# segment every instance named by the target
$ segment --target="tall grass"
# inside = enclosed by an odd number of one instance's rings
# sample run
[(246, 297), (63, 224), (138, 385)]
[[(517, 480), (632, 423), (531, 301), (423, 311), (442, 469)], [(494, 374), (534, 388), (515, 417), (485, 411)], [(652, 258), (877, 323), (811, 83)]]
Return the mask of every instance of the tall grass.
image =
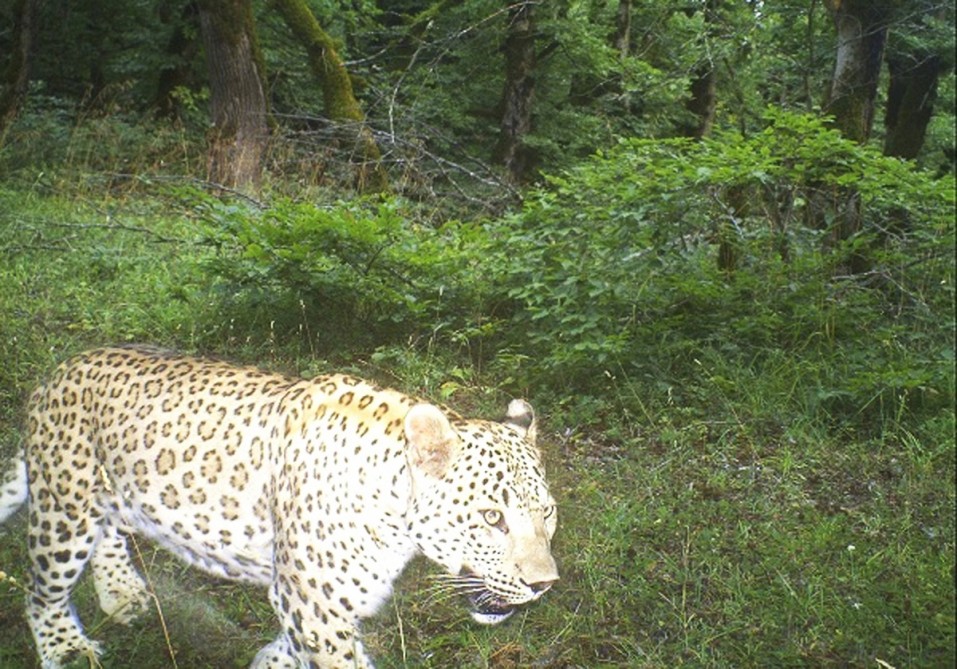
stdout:
[[(262, 208), (208, 199), (177, 181), (143, 181), (124, 189), (90, 185), (122, 166), (78, 141), (48, 160), (83, 168), (28, 180), (36, 165), (23, 163), (0, 188), (0, 453), (14, 452), (24, 396), (56, 363), (81, 348), (111, 342), (146, 341), (310, 375), (336, 366), (434, 398), (470, 414), (494, 416), (508, 395), (529, 395), (544, 422), (541, 439), (561, 518), (554, 548), (563, 578), (542, 601), (499, 628), (474, 628), (459, 602), (429, 596), (431, 566), (417, 561), (398, 585), (396, 597), (366, 627), (366, 642), (381, 667), (506, 667), (837, 666), (950, 667), (955, 663), (953, 257), (940, 251), (953, 241), (953, 227), (926, 197), (915, 208), (934, 224), (873, 245), (874, 272), (853, 278), (840, 274), (838, 257), (819, 245), (820, 234), (789, 221), (790, 262), (781, 261), (778, 230), (758, 229), (769, 213), (753, 210), (736, 243), (740, 262), (732, 276), (714, 265), (719, 239), (698, 224), (706, 212), (666, 196), (649, 205), (650, 187), (692, 178), (649, 161), (640, 184), (628, 164), (633, 152), (590, 165), (534, 198), (524, 212), (502, 220), (450, 222), (439, 229), (408, 203), (306, 203), (265, 196)], [(107, 648), (104, 667), (244, 667), (277, 630), (263, 592), (203, 577), (144, 541), (138, 544), (161, 607), (128, 629), (101, 618), (87, 579), (77, 593), (79, 615)], [(19, 588), (0, 582), (0, 667), (35, 667)], [(0, 529), (0, 570), (26, 583), (22, 517)], [(898, 173), (898, 205), (923, 193)], [(794, 195), (800, 186), (784, 173), (766, 186)], [(699, 185), (702, 193), (727, 194), (716, 177)]]

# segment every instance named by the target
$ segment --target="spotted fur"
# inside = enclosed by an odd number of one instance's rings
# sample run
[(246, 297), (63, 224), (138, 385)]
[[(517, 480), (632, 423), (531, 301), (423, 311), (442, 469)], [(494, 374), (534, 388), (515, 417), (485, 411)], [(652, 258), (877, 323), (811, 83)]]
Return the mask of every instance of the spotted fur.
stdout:
[(549, 548), (557, 519), (537, 452), (533, 411), (524, 401), (514, 400), (503, 423), (460, 419), (410, 397), (346, 375), (330, 375), (303, 380), (142, 347), (96, 349), (65, 362), (29, 399), (24, 460), (16, 461), (0, 481), (0, 522), (29, 497), (28, 537), (32, 579), (26, 610), (43, 667), (56, 668), (76, 653), (98, 653), (97, 644), (86, 637), (69, 602), (70, 592), (89, 561), (101, 609), (125, 623), (148, 603), (146, 587), (127, 555), (126, 533), (135, 532), (155, 540), (187, 562), (219, 576), (266, 585), (282, 631), (252, 662), (256, 669), (372, 667), (356, 632), (359, 620), (374, 613), (390, 594), (393, 582), (411, 558), (420, 552), (445, 568), (449, 587), (470, 596), (476, 621), (498, 623), (518, 606), (538, 598), (559, 576)]

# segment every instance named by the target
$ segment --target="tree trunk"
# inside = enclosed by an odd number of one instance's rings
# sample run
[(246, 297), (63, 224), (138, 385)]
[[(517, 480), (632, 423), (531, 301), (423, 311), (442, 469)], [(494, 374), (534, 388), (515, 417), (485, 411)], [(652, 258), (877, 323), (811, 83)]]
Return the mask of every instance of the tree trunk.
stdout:
[(36, 7), (36, 0), (17, 0), (14, 9), (14, 23), (12, 27), (12, 45), (10, 61), (4, 79), (2, 89), (4, 94), (0, 98), (0, 145), (4, 144), (3, 139), (25, 101), (28, 90), (31, 53), (35, 27)]
[(624, 61), (630, 53), (631, 31), (632, 0), (619, 0), (619, 3), (616, 18), (616, 28), (614, 40), (614, 45), (619, 55), (620, 60)]
[(505, 56), (505, 81), (502, 99), (502, 114), (499, 139), (494, 155), (496, 160), (505, 165), (510, 179), (516, 184), (527, 181), (534, 167), (534, 151), (523, 142), (525, 137), (532, 129), (532, 107), (535, 83), (533, 76), (535, 65), (535, 27), (533, 17), (533, 3), (529, 0), (524, 0), (509, 7), (509, 26), (503, 49)]
[(194, 58), (198, 46), (194, 35), (197, 24), (197, 5), (193, 2), (188, 2), (182, 8), (180, 15), (172, 15), (169, 3), (160, 3), (159, 14), (161, 23), (168, 25), (172, 24), (172, 33), (166, 47), (166, 64), (161, 67), (154, 102), (158, 116), (174, 119), (180, 115), (180, 105), (176, 98), (176, 89), (189, 86), (192, 82), (190, 63)]
[[(824, 112), (833, 115), (835, 125), (847, 139), (860, 143), (866, 142), (870, 136), (874, 118), (877, 89), (887, 38), (887, 27), (891, 6), (886, 0), (824, 0), (836, 28), (837, 46), (834, 70), (824, 107)], [(863, 226), (863, 215), (860, 196), (856, 189), (851, 188), (820, 194), (809, 210), (824, 212), (834, 212), (830, 241), (838, 247), (859, 233)], [(845, 265), (847, 271), (854, 274), (866, 271), (870, 265), (867, 249), (858, 248), (848, 252)]]
[(916, 159), (923, 145), (927, 127), (931, 119), (937, 94), (937, 87), (940, 70), (940, 58), (935, 55), (923, 55), (916, 58), (898, 56), (888, 59), (890, 79), (885, 117), (886, 134), (883, 154), (908, 159)]
[(351, 80), (344, 64), (337, 53), (332, 39), (321, 27), (304, 0), (273, 0), (273, 4), (279, 11), (289, 29), (306, 50), (311, 70), (320, 83), (323, 91), (325, 111), (329, 118), (348, 129), (348, 137), (357, 145), (359, 160), (356, 182), (357, 189), (362, 192), (378, 192), (389, 190), (388, 177), (382, 165), (380, 152), (370, 128), (365, 124), (364, 115), (354, 95)]
[(260, 184), (267, 134), (266, 101), (262, 84), (261, 66), (257, 63), (258, 57), (250, 0), (200, 0), (199, 5), (200, 24), (210, 82), (213, 127), (211, 131), (208, 173), (210, 180), (226, 187), (256, 190)]
[[(708, 48), (694, 72), (690, 87), (690, 97), (685, 104), (685, 108), (692, 114), (694, 121), (685, 125), (682, 132), (685, 136), (699, 139), (710, 134), (714, 123), (716, 108), (716, 79), (715, 66)], [(704, 4), (705, 46), (717, 38), (716, 32), (717, 14), (720, 0), (706, 0)]]
[(684, 132), (685, 136), (699, 139), (709, 135), (713, 127), (716, 108), (716, 81), (713, 63), (707, 62), (696, 69), (695, 74), (690, 86), (691, 96), (686, 103), (685, 107), (694, 116), (696, 123), (685, 125)]
[(887, 35), (887, 12), (882, 3), (869, 0), (825, 0), (837, 31), (837, 49), (835, 66), (825, 105), (825, 112), (832, 115), (836, 126), (846, 138), (862, 143), (870, 137), (874, 115), (876, 95)]

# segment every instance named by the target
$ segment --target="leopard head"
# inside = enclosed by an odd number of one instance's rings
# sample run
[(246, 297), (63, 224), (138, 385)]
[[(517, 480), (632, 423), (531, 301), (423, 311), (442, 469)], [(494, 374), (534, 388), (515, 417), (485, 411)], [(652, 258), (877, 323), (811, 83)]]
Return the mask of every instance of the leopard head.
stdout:
[(473, 619), (484, 624), (495, 624), (507, 618), (517, 607), (539, 598), (560, 577), (549, 547), (557, 524), (556, 504), (549, 492), (538, 450), (535, 445), (536, 426), (533, 408), (520, 399), (510, 403), (504, 422), (450, 419), (438, 408), (428, 404), (414, 405), (405, 418), (406, 455), (412, 478), (412, 500), (406, 516), (408, 531), (420, 551), (447, 571), (445, 581), (470, 599)]

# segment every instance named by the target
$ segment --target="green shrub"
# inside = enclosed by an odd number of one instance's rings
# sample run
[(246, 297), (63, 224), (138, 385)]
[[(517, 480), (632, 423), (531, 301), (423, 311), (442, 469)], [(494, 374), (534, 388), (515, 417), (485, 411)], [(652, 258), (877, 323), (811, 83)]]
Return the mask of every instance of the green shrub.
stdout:
[[(362, 200), (325, 207), (280, 199), (265, 209), (208, 199), (201, 206), (206, 235), (221, 251), (207, 267), (215, 276), (224, 315), (246, 329), (292, 340), (304, 334), (311, 350), (368, 354), (377, 348), (440, 341), (494, 372), (503, 386), (579, 404), (577, 417), (590, 413), (588, 397), (618, 396), (630, 411), (639, 397), (659, 397), (662, 405), (690, 403), (704, 413), (717, 409), (745, 385), (771, 416), (808, 415), (836, 424), (882, 426), (915, 411), (928, 414), (953, 404), (953, 190), (910, 165), (849, 142), (814, 118), (769, 111), (765, 130), (749, 138), (727, 132), (706, 140), (629, 140), (561, 175), (528, 197), (522, 211), (480, 224), (451, 222), (439, 228), (416, 223), (416, 212), (399, 200)], [(842, 232), (855, 216), (861, 229)]]
[(303, 335), (317, 350), (361, 351), (434, 333), (448, 327), (461, 327), (478, 301), (481, 282), (469, 280), (480, 271), (470, 243), (482, 231), (452, 222), (439, 229), (415, 224), (397, 200), (363, 200), (326, 207), (280, 199), (263, 210), (241, 203), (225, 203), (206, 198), (201, 206), (207, 239), (221, 251), (206, 267), (218, 278), (219, 298), (232, 318), (245, 322), (244, 328), (255, 329), (265, 321), (275, 335), (286, 339)]
[(28, 97), (24, 110), (18, 115), (0, 148), (0, 171), (8, 177), (18, 175), (27, 183), (49, 183), (61, 179), (69, 183), (78, 183), (98, 192), (105, 188), (127, 187), (152, 174), (190, 173), (205, 163), (205, 142), (199, 124), (190, 128), (167, 121), (146, 119), (140, 114), (113, 110), (109, 113), (84, 111), (82, 107), (71, 101), (46, 95), (39, 89)]
[[(838, 420), (917, 408), (952, 406), (953, 184), (937, 181), (907, 164), (846, 141), (815, 118), (773, 111), (763, 132), (749, 138), (727, 132), (706, 140), (630, 140), (549, 181), (549, 186), (528, 198), (524, 210), (496, 225), (495, 277), (515, 306), (502, 346), (534, 356), (534, 385), (606, 394), (612, 376), (637, 381), (653, 389), (695, 387), (704, 358), (719, 362), (727, 371), (756, 368), (786, 352), (802, 372), (786, 398)], [(862, 217), (861, 231), (842, 239), (836, 232), (839, 222), (854, 214)], [(867, 256), (867, 270), (851, 272), (849, 258)]]

